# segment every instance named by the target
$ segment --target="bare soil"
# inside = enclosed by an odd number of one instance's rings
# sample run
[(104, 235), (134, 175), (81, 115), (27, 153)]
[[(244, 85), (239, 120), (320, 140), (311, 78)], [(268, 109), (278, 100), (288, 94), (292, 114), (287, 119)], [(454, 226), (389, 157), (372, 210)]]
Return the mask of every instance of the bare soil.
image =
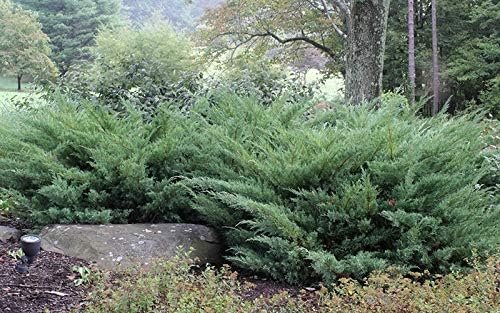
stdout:
[[(20, 244), (16, 242), (0, 243), (0, 313), (20, 312), (25, 313), (52, 312), (82, 312), (85, 308), (85, 299), (92, 289), (91, 285), (75, 286), (75, 279), (79, 278), (77, 274), (72, 271), (72, 266), (84, 266), (95, 269), (92, 265), (85, 261), (55, 253), (42, 250), (33, 264), (29, 268), (29, 272), (25, 274), (17, 272), (15, 267), (20, 261), (13, 258), (9, 253), (20, 249)], [(241, 294), (242, 298), (251, 300), (261, 296), (268, 297), (281, 292), (286, 292), (293, 296), (300, 297), (314, 305), (317, 300), (312, 289), (308, 288), (304, 290), (296, 287), (249, 275), (240, 275), (241, 283), (250, 283), (252, 287)], [(0, 218), (0, 225), (14, 227), (25, 231), (31, 227), (18, 220)], [(120, 276), (110, 273), (114, 280)]]
[[(19, 243), (13, 242), (4, 243), (0, 242), (0, 312), (4, 313), (17, 312), (29, 313), (46, 312), (68, 312), (73, 310), (78, 311), (83, 303), (88, 291), (89, 286), (75, 286), (74, 280), (79, 277), (71, 271), (73, 266), (90, 266), (85, 261), (42, 250), (33, 264), (29, 268), (29, 272), (24, 274), (18, 273), (15, 268), (18, 261), (8, 254), (21, 248)], [(13, 226), (23, 230), (24, 226), (19, 220), (0, 220), (0, 225)]]

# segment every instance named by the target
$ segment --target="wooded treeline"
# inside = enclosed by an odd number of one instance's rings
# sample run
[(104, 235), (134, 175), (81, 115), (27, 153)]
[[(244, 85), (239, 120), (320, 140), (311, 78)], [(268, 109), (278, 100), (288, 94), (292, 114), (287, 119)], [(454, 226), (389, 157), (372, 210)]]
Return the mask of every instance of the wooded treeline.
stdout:
[[(437, 0), (438, 56), (441, 67), (440, 72), (441, 81), (440, 88), (441, 93), (440, 102), (441, 106), (451, 96), (450, 111), (462, 110), (466, 108), (488, 106), (495, 116), (499, 114), (500, 102), (499, 76), (500, 70), (500, 39), (498, 26), (500, 22), (500, 2), (491, 0), (469, 1)], [(401, 88), (408, 92), (409, 97), (411, 91), (407, 63), (408, 38), (407, 33), (407, 0), (392, 0), (389, 19), (384, 72), (384, 88), (390, 90)], [(416, 96), (432, 96), (432, 8), (430, 0), (414, 0), (415, 22)]]
[[(415, 0), (413, 9), (415, 16), (414, 34), (415, 42), (416, 94), (418, 98), (426, 96), (433, 97), (433, 83), (439, 84), (433, 77), (433, 64), (440, 65), (439, 75), (434, 76), (441, 79), (438, 90), (441, 94), (438, 103), (440, 107), (451, 97), (449, 112), (477, 106), (488, 107), (494, 115), (498, 115), (499, 99), (499, 37), (498, 30), (500, 6), (497, 1), (487, 0), (458, 2), (450, 0), (435, 0), (436, 24), (436, 59), (432, 55), (432, 0)], [(349, 55), (349, 21), (342, 12), (353, 12), (359, 3), (365, 3), (364, 11), (360, 11), (360, 17), (366, 17), (367, 12), (376, 12), (375, 2), (357, 1), (274, 1), (242, 0), (230, 2), (205, 16), (205, 22), (212, 27), (204, 31), (204, 36), (211, 44), (212, 52), (216, 55), (228, 50), (238, 49), (262, 54), (278, 49), (283, 52), (277, 54), (279, 59), (286, 61), (300, 58), (305, 47), (316, 48), (328, 61), (327, 71), (347, 73), (347, 92), (349, 92), (349, 73), (354, 69), (344, 62)], [(409, 36), (408, 31), (408, 6), (410, 2), (406, 0), (392, 0), (390, 5), (384, 61), (383, 90), (402, 90), (411, 101), (411, 83), (408, 67)], [(377, 29), (374, 23), (372, 31), (363, 36), (364, 47), (370, 47), (372, 58), (376, 56), (375, 44), (370, 44), (370, 38), (382, 38), (383, 33), (373, 37)], [(365, 77), (369, 73), (368, 69), (376, 65), (375, 58), (362, 68)], [(358, 53), (364, 51), (361, 47), (353, 49)], [(384, 7), (380, 1), (378, 8)], [(247, 50), (248, 45), (255, 49)], [(384, 17), (380, 11), (378, 17)]]
[[(353, 103), (376, 98), (384, 91), (402, 91), (412, 103), (415, 98), (428, 97), (437, 104), (429, 105), (428, 113), (435, 113), (450, 98), (448, 110), (452, 112), (479, 107), (487, 108), (493, 115), (498, 116), (500, 99), (499, 77), (500, 41), (498, 32), (500, 4), (493, 0), (464, 1), (442, 0), (399, 0), (370, 2), (354, 0), (287, 0), (283, 1), (243, 0), (202, 0), (190, 2), (180, 0), (158, 1), (113, 0), (57, 1), (16, 0), (12, 2), (35, 13), (43, 31), (49, 37), (50, 57), (62, 76), (74, 65), (93, 58), (91, 50), (100, 29), (128, 24), (138, 28), (152, 19), (167, 19), (176, 30), (189, 33), (194, 45), (203, 47), (201, 51), (206, 55), (225, 59), (234, 57), (250, 61), (264, 58), (274, 63), (293, 65), (302, 69), (319, 64), (319, 69), (328, 74), (344, 74), (346, 99)], [(13, 70), (12, 61), (0, 70), (5, 74), (23, 75), (20, 70)], [(8, 32), (4, 32), (4, 42), (12, 42)], [(432, 12), (436, 12), (434, 41)], [(413, 14), (412, 35), (409, 31), (411, 14)], [(40, 69), (36, 64), (31, 62), (31, 68)], [(433, 68), (440, 70), (433, 76)]]

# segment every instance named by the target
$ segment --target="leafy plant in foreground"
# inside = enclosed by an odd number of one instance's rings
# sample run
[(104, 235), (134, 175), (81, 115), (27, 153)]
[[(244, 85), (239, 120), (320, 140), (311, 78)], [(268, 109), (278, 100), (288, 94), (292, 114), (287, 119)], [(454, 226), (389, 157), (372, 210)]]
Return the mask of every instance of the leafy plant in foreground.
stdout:
[(79, 105), (62, 98), (56, 107), (46, 106), (27, 112), (13, 111), (3, 116), (0, 131), (3, 140), (0, 144), (0, 187), (17, 202), (17, 213), (39, 224), (62, 223), (87, 223), (132, 222), (162, 220), (179, 221), (190, 212), (186, 201), (178, 198), (164, 201), (162, 195), (169, 196), (183, 192), (172, 187), (171, 177), (188, 172), (189, 162), (181, 162), (197, 149), (189, 139), (197, 133), (194, 129), (185, 133), (190, 124), (176, 124), (178, 113), (166, 112), (156, 119), (164, 124), (144, 123), (140, 112), (133, 111), (125, 117), (119, 118), (117, 114), (86, 104)]
[(430, 312), (494, 312), (498, 307), (498, 297), (496, 289), (499, 280), (498, 261), (495, 257), (491, 259), (483, 266), (475, 264), (472, 272), (464, 275), (455, 273), (444, 276), (430, 276), (428, 272), (412, 272), (412, 279), (393, 271), (374, 273), (362, 283), (344, 277), (329, 290), (322, 285), (315, 291), (297, 290), (297, 293), (286, 291), (285, 286), (278, 286), (257, 297), (251, 296), (261, 289), (238, 276), (239, 275), (226, 266), (219, 270), (209, 267), (201, 271), (193, 270), (191, 262), (180, 257), (169, 261), (156, 263), (152, 271), (134, 271), (115, 280), (104, 279), (98, 281), (89, 298), (86, 312), (125, 312), (221, 312), (250, 313), (263, 312), (282, 313), (343, 312), (365, 313), (374, 312), (407, 312), (411, 313)]

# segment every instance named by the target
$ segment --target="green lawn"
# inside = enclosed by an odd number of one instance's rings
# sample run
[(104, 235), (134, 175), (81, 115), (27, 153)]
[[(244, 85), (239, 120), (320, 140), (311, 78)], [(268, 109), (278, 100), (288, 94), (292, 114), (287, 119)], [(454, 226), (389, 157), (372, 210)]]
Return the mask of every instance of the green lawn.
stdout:
[[(0, 92), (3, 91), (17, 91), (17, 79), (14, 77), (6, 77), (0, 76)], [(23, 81), (22, 84), (22, 91), (29, 91), (31, 90), (33, 86), (31, 83)]]
[(10, 77), (4, 77), (0, 76), (0, 109), (12, 107), (12, 103), (23, 100), (26, 98), (30, 98), (30, 103), (33, 105), (38, 105), (44, 102), (40, 99), (39, 95), (33, 92), (34, 90), (33, 85), (27, 82), (23, 82), (21, 91), (17, 91), (17, 82), (16, 78)]
[(16, 79), (11, 78), (1, 77), (0, 75), (0, 90), (16, 90), (17, 88), (17, 84), (15, 80)]
[[(344, 79), (340, 76), (334, 76), (334, 77), (327, 79), (324, 83), (320, 88), (321, 93), (328, 98), (334, 98), (343, 97)], [(322, 75), (318, 70), (312, 69), (306, 73), (306, 81), (311, 82), (320, 79)]]
[(32, 93), (26, 92), (8, 91), (4, 91), (0, 90), (0, 104), (6, 104), (16, 100), (22, 100), (22, 99), (33, 95)]
[(29, 93), (22, 92), (18, 92), (17, 89), (17, 82), (15, 78), (1, 77), (0, 75), (0, 106), (6, 106), (6, 105), (11, 103), (13, 100), (20, 99), (27, 96), (28, 94)]

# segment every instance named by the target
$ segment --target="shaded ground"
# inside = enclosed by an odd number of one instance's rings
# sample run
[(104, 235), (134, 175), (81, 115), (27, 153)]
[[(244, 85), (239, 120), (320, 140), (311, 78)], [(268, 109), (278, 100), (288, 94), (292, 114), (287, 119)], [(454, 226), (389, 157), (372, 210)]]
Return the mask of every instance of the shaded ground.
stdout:
[(68, 312), (73, 308), (78, 308), (86, 295), (87, 287), (83, 286), (76, 287), (74, 283), (75, 275), (71, 270), (72, 265), (84, 266), (89, 265), (80, 260), (67, 257), (50, 252), (42, 251), (34, 264), (30, 266), (29, 273), (25, 274), (18, 273), (15, 269), (16, 260), (9, 256), (7, 252), (19, 249), (19, 244), (11, 243), (6, 244), (0, 243), (0, 312), (24, 312), (28, 313), (35, 312), (44, 312), (45, 309), (50, 309), (50, 312)]
[[(34, 264), (30, 266), (29, 273), (21, 274), (14, 269), (17, 262), (9, 253), (20, 249), (20, 244), (14, 242), (4, 243), (0, 242), (0, 313), (20, 312), (27, 313), (33, 313), (44, 312), (47, 308), (51, 313), (58, 312), (77, 312), (83, 310), (86, 297), (91, 290), (92, 285), (85, 285), (75, 286), (74, 280), (79, 276), (71, 271), (74, 265), (90, 267), (89, 263), (85, 261), (42, 250)], [(243, 283), (251, 283), (251, 288), (246, 290), (241, 296), (246, 299), (254, 299), (261, 296), (268, 297), (283, 291), (287, 291), (290, 295), (308, 299), (314, 302), (313, 292), (304, 293), (298, 288), (249, 275), (243, 275), (239, 277)], [(23, 230), (31, 228), (19, 220), (5, 219), (0, 216), (0, 225), (13, 227)], [(112, 275), (111, 283), (121, 275)]]
[[(47, 308), (52, 312), (68, 312), (72, 309), (78, 309), (87, 293), (89, 287), (83, 286), (75, 286), (74, 281), (76, 277), (71, 269), (74, 265), (81, 266), (88, 266), (88, 263), (81, 260), (64, 256), (51, 252), (41, 251), (35, 263), (31, 265), (27, 274), (20, 274), (15, 270), (16, 260), (8, 253), (19, 250), (20, 244), (15, 242), (4, 243), (0, 242), (0, 312), (4, 313), (15, 312), (31, 313), (42, 312)], [(0, 218), (0, 225), (15, 227), (19, 229), (24, 229), (28, 227), (20, 221)]]
[(31, 228), (30, 225), (17, 218), (15, 219), (9, 218), (3, 217), (5, 216), (0, 215), (0, 225), (2, 226), (6, 226), (18, 229), (22, 231)]
[(318, 297), (315, 291), (320, 288), (302, 286), (302, 287), (293, 286), (283, 283), (279, 283), (274, 281), (253, 276), (243, 276), (239, 277), (243, 283), (250, 283), (251, 288), (245, 291), (240, 295), (243, 299), (252, 300), (259, 298), (259, 297), (270, 298), (277, 294), (285, 292), (293, 298), (298, 298), (307, 303), (312, 308), (318, 308)]

